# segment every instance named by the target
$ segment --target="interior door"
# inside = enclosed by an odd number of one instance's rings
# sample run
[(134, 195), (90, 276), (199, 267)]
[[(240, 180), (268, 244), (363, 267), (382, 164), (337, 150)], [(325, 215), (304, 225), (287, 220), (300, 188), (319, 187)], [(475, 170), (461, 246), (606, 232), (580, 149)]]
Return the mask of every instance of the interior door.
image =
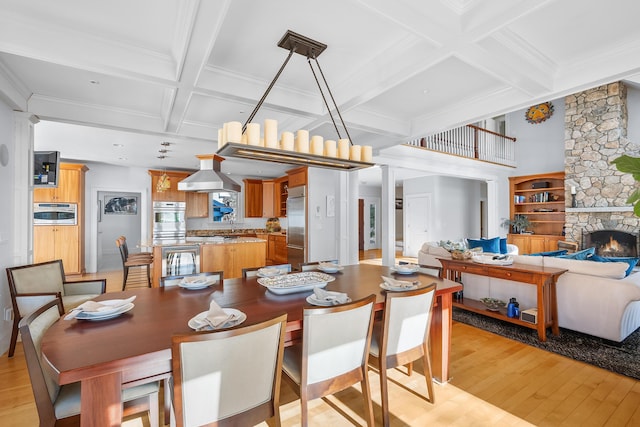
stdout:
[(124, 235), (127, 239), (127, 244), (131, 254), (139, 251), (138, 247), (141, 239), (141, 226), (142, 226), (140, 205), (141, 193), (123, 192), (108, 192), (100, 191), (96, 194), (98, 198), (97, 255), (97, 271), (112, 271), (122, 269), (120, 254), (115, 242), (119, 236)]
[(417, 257), (418, 252), (424, 243), (430, 240), (430, 232), (431, 194), (424, 194), (420, 195), (409, 195), (405, 197), (405, 206), (402, 207), (405, 214), (405, 219), (404, 246), (403, 255), (410, 257)]

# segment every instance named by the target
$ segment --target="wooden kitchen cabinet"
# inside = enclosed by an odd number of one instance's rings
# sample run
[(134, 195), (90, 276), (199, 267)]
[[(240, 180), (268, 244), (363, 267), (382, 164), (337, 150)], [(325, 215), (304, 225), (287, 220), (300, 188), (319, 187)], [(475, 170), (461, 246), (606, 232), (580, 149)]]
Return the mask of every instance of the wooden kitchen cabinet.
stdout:
[(77, 203), (76, 225), (33, 225), (33, 263), (62, 259), (65, 275), (79, 275), (85, 273), (84, 260), (84, 212), (85, 174), (88, 169), (86, 165), (80, 164), (60, 163), (59, 179), (57, 188), (36, 188), (33, 193), (34, 203)]
[(269, 256), (268, 258), (272, 260), (274, 264), (283, 264), (288, 262), (288, 256), (286, 242), (286, 235), (277, 234), (273, 234), (269, 236)]
[(262, 217), (266, 218), (270, 218), (276, 216), (274, 207), (275, 203), (275, 180), (262, 180)]
[(187, 218), (207, 218), (209, 215), (209, 193), (191, 192), (185, 192), (186, 204), (186, 210), (185, 214)]
[(33, 195), (34, 202), (53, 202), (82, 203), (84, 194), (84, 175), (88, 168), (82, 164), (78, 164), (60, 163), (58, 188), (34, 188)]
[(36, 263), (60, 259), (63, 261), (63, 267), (66, 275), (84, 274), (84, 245), (79, 226), (63, 225), (37, 225), (33, 227), (34, 251), (33, 262)]
[(519, 252), (522, 255), (543, 252), (554, 251), (558, 249), (558, 241), (564, 240), (564, 236), (548, 236), (538, 235), (516, 234), (509, 234), (507, 239), (508, 243), (518, 246)]
[(287, 171), (288, 179), (288, 184), (289, 188), (291, 188), (306, 185), (307, 183), (307, 166), (303, 166), (298, 168), (292, 169)]
[(244, 179), (244, 191), (245, 217), (257, 217), (259, 218), (263, 216), (263, 187), (262, 180), (256, 179)]
[(282, 177), (274, 180), (274, 217), (286, 217), (286, 204), (288, 196), (288, 181), (287, 177)]
[[(152, 202), (161, 201), (186, 202), (186, 193), (188, 192), (178, 190), (178, 182), (191, 175), (191, 172), (173, 171), (148, 170), (148, 172), (151, 177), (151, 194)], [(169, 179), (170, 187), (163, 191), (158, 191), (158, 182), (165, 173)]]
[(201, 271), (206, 272), (223, 271), (225, 278), (238, 278), (242, 277), (242, 268), (251, 268), (266, 266), (266, 242), (243, 242), (241, 243), (229, 243), (205, 244), (201, 246)]

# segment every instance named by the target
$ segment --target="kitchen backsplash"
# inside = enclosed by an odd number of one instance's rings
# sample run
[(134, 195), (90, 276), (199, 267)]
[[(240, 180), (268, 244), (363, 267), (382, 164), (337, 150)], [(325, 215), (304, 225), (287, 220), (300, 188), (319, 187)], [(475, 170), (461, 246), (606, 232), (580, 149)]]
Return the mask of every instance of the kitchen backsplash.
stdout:
[[(264, 229), (268, 218), (244, 218), (232, 224), (226, 223), (213, 223), (209, 218), (187, 218), (186, 222), (187, 230), (219, 230), (242, 229)], [(279, 218), (282, 229), (286, 231), (287, 225), (287, 218)]]

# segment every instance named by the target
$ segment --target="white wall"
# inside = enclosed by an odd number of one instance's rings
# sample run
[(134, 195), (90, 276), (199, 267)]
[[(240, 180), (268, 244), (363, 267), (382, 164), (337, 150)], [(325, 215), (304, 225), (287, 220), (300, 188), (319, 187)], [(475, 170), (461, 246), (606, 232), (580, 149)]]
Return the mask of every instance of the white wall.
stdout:
[[(1, 272), (0, 279), (0, 355), (8, 350), (11, 332), (12, 321), (4, 320), (4, 309), (11, 307), (11, 302), (5, 269), (12, 266), (10, 263), (13, 258), (12, 249), (13, 245), (12, 238), (12, 232), (14, 221), (14, 209), (8, 208), (0, 210), (0, 268)], [(15, 164), (13, 136), (13, 111), (0, 99), (0, 146), (6, 146), (8, 153), (8, 163), (5, 167), (0, 164), (0, 198), (7, 203), (12, 204), (15, 185), (14, 176), (17, 167), (22, 167)]]
[(628, 121), (627, 138), (632, 142), (636, 144), (640, 144), (640, 88), (627, 85), (627, 105)]
[[(307, 258), (309, 262), (334, 259), (338, 259), (338, 247), (339, 243), (338, 228), (339, 202), (340, 174), (345, 172), (309, 167), (308, 172), (307, 199), (308, 219), (308, 244)], [(334, 197), (335, 216), (327, 216), (327, 197)]]

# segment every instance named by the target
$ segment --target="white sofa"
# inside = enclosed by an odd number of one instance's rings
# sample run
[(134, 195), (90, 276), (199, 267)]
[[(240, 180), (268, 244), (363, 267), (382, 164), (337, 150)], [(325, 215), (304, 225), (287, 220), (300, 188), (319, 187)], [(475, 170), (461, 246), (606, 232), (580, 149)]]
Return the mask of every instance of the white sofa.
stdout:
[[(569, 270), (560, 276), (556, 285), (559, 327), (573, 330), (620, 343), (640, 326), (640, 271), (635, 271), (625, 278), (628, 264), (620, 262), (605, 263), (552, 257), (513, 255), (515, 263), (566, 269)], [(497, 298), (506, 301), (513, 297), (517, 299), (522, 310), (536, 306), (536, 287), (517, 282), (468, 274), (463, 274), (464, 298), (479, 299), (485, 297)], [(437, 258), (451, 255), (443, 249), (425, 243), (421, 252), (425, 252), (418, 263), (427, 265), (441, 266)]]

